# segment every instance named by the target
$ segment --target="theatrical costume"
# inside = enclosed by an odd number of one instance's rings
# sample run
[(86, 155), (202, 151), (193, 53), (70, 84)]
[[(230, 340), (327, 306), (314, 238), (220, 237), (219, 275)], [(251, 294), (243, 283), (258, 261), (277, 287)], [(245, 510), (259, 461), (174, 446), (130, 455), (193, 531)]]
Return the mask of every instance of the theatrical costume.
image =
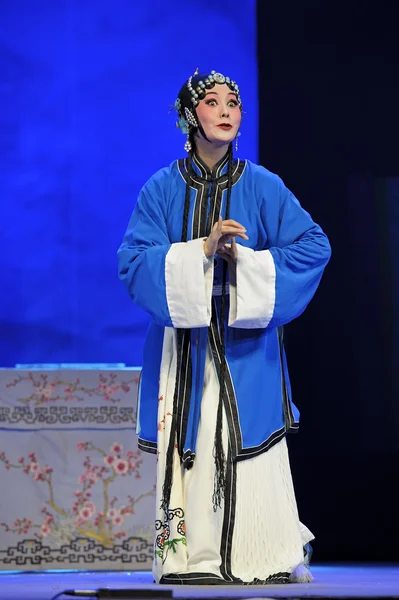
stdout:
[[(232, 158), (232, 149), (210, 170), (190, 147), (188, 156), (157, 172), (142, 188), (118, 255), (120, 277), (135, 304), (149, 313), (152, 319), (144, 347), (137, 427), (140, 449), (157, 454), (157, 493), (155, 533), (154, 578), (162, 583), (207, 584), (285, 582), (304, 559), (303, 549), (314, 536), (299, 522), (285, 438), (287, 432), (298, 430), (299, 412), (293, 403), (283, 343), (283, 326), (300, 315), (314, 295), (331, 252), (327, 237), (277, 175), (251, 162)], [(203, 242), (220, 215), (245, 225), (249, 240), (237, 239), (238, 255), (236, 268), (228, 267), (220, 257), (205, 258)], [(194, 88), (226, 82), (240, 98), (237, 85), (221, 75), (191, 78), (179, 96), (178, 113), (189, 134), (201, 125), (196, 120)], [(194, 98), (189, 112), (186, 92)]]

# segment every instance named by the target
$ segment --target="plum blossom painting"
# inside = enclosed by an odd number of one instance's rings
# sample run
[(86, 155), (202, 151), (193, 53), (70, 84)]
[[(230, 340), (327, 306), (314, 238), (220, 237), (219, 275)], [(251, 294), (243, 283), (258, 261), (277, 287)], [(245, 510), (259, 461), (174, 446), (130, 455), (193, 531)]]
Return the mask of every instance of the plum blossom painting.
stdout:
[(139, 371), (124, 369), (116, 372), (84, 371), (30, 371), (2, 370), (0, 378), (1, 401), (0, 418), (3, 429), (0, 457), (4, 493), (0, 501), (0, 569), (29, 568), (40, 569), (59, 568), (124, 569), (150, 569), (153, 553), (153, 528), (155, 500), (155, 457), (142, 453), (138, 448), (134, 429)]

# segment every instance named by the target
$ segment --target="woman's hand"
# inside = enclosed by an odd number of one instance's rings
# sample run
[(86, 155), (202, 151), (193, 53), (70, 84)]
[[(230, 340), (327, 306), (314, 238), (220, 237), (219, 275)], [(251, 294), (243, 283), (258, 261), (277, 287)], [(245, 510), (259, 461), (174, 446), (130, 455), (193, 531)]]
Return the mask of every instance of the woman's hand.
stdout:
[(236, 265), (238, 255), (237, 246), (235, 238), (231, 238), (231, 244), (226, 244), (218, 250), (218, 255), (220, 256), (232, 267)]
[(231, 246), (234, 241), (235, 253), (236, 251), (235, 237), (240, 237), (248, 241), (249, 237), (245, 234), (246, 230), (240, 223), (231, 219), (223, 221), (221, 217), (219, 217), (219, 221), (215, 223), (209, 236), (204, 242), (204, 253), (209, 258), (215, 254), (220, 252), (220, 249), (224, 247), (231, 238)]

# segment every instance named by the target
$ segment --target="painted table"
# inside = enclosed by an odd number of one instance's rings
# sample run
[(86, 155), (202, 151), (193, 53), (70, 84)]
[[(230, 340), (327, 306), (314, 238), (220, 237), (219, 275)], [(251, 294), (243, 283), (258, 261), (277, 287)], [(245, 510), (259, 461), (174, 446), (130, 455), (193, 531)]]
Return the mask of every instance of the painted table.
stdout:
[(1, 478), (0, 511), (0, 570), (83, 569), (107, 569), (145, 570), (151, 568), (153, 527), (155, 508), (155, 457), (138, 451), (135, 431), (137, 396), (140, 370), (135, 368), (58, 368), (0, 369), (0, 474)]

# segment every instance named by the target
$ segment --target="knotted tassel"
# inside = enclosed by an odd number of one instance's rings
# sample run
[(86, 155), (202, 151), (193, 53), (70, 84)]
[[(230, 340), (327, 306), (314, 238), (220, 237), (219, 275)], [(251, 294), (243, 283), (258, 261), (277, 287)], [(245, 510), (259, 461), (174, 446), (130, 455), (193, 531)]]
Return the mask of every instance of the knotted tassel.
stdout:
[(214, 456), (215, 468), (213, 500), (213, 509), (216, 513), (217, 507), (221, 508), (222, 500), (224, 500), (226, 488), (226, 459), (223, 446), (223, 411), (225, 384), (226, 361), (225, 354), (224, 331), (226, 285), (227, 273), (227, 263), (224, 261), (223, 268), (222, 293), (221, 306), (220, 329), (220, 350), (221, 362), (219, 374), (219, 397), (213, 455)]
[(226, 482), (226, 460), (223, 445), (223, 423), (222, 419), (223, 413), (223, 400), (219, 398), (215, 436), (213, 453), (215, 466), (214, 489), (212, 500), (213, 500), (213, 509), (216, 513), (218, 506), (220, 509), (225, 496)]

